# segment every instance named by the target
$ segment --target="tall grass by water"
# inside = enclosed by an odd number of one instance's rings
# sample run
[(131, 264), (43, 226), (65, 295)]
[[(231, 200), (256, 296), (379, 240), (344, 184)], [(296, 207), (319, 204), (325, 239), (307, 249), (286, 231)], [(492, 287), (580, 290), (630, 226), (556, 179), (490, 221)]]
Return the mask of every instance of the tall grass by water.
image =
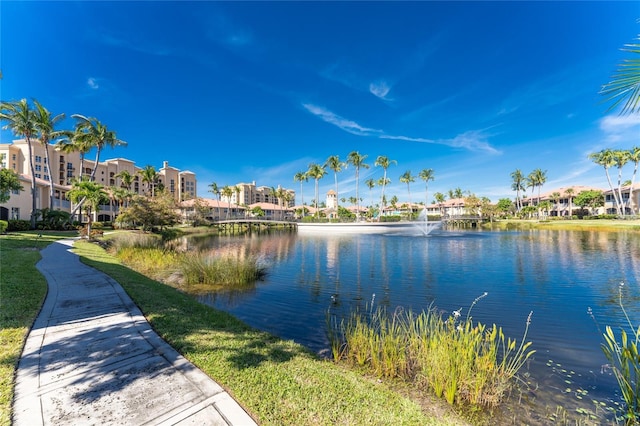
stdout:
[(157, 235), (129, 233), (116, 235), (111, 241), (111, 246), (117, 257), (125, 264), (140, 272), (158, 279), (163, 279), (177, 272), (181, 277), (180, 281), (184, 285), (206, 284), (232, 286), (251, 284), (264, 277), (266, 272), (264, 267), (260, 265), (257, 258), (228, 255), (218, 255), (214, 256), (206, 252), (184, 252), (164, 243)]
[[(531, 320), (531, 314), (527, 317), (525, 330), (521, 341), (505, 337), (501, 327), (474, 323), (470, 315), (471, 307), (466, 318), (462, 318), (459, 310), (446, 317), (433, 307), (419, 313), (398, 309), (390, 315), (384, 308), (371, 309), (367, 312), (354, 312), (349, 319), (338, 324), (330, 324), (330, 336), (334, 360), (343, 360), (367, 369), (378, 377), (387, 378), (399, 378), (410, 381), (419, 387), (432, 390), (437, 397), (444, 397), (449, 404), (469, 404), (488, 407), (497, 406), (512, 388), (518, 379), (518, 373), (535, 351), (530, 349), (531, 342), (526, 342), (527, 331)], [(472, 306), (487, 293), (473, 302)]]
[[(600, 345), (609, 363), (605, 368), (611, 369), (617, 382), (624, 404), (622, 417), (626, 425), (635, 425), (640, 424), (640, 355), (639, 351), (640, 339), (640, 326), (634, 327), (624, 306), (622, 292), (625, 284), (620, 282), (619, 291), (619, 304), (626, 321), (627, 329), (623, 328), (619, 330), (619, 340), (610, 326), (606, 326), (603, 335), (605, 343)], [(591, 308), (587, 310), (595, 321)]]

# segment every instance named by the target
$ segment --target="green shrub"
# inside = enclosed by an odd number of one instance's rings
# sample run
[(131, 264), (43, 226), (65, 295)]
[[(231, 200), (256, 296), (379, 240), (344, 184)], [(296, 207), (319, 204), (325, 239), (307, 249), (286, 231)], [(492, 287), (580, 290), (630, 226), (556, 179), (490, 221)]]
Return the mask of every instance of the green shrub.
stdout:
[(401, 221), (402, 217), (401, 216), (397, 216), (393, 215), (395, 216), (381, 216), (380, 218), (380, 222), (397, 222)]
[(7, 231), (9, 232), (13, 232), (26, 231), (30, 229), (31, 229), (31, 225), (30, 221), (26, 220), (17, 220), (13, 219), (15, 220), (9, 220), (8, 223)]
[(0, 233), (2, 234), (6, 233), (8, 226), (8, 222), (3, 220), (0, 220)]

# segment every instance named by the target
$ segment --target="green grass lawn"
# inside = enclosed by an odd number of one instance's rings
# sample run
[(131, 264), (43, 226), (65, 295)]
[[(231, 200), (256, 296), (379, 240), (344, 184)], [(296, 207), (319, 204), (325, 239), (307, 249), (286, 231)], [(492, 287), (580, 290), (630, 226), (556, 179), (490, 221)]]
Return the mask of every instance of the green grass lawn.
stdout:
[(16, 233), (0, 236), (0, 260), (1, 264), (0, 275), (0, 425), (5, 426), (11, 423), (11, 407), (13, 396), (13, 386), (15, 369), (23, 347), (26, 336), (44, 300), (47, 290), (46, 279), (36, 270), (35, 265), (40, 259), (40, 250), (63, 235), (74, 235), (78, 232), (67, 233), (45, 234), (39, 237), (37, 232), (31, 233)]

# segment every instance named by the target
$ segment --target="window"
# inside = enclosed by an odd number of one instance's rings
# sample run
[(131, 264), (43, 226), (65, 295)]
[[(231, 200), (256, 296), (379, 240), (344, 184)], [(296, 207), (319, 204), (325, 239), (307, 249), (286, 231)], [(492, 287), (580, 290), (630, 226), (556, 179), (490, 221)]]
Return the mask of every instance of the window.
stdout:
[(35, 165), (35, 170), (38, 171), (42, 171), (42, 166), (40, 165)]
[(12, 194), (17, 195), (19, 195), (20, 191), (21, 190), (19, 190), (15, 189), (17, 190), (12, 190)]
[(44, 166), (44, 172), (46, 173), (50, 172), (49, 171), (47, 166)]
[(42, 175), (38, 173), (36, 173), (35, 176), (36, 178), (40, 178), (41, 180), (42, 176)]
[(72, 170), (73, 168), (73, 164), (70, 162), (68, 162), (67, 165), (67, 170)]
[(73, 176), (73, 172), (72, 170), (68, 170), (67, 173), (67, 178), (72, 178)]
[(12, 159), (14, 162), (17, 158), (16, 154), (12, 154)]
[(35, 158), (35, 162), (39, 163), (42, 162), (42, 158), (41, 156), (37, 156), (36, 154)]
[(17, 207), (12, 207), (11, 210), (11, 216), (12, 220), (19, 220), (20, 218), (20, 209)]

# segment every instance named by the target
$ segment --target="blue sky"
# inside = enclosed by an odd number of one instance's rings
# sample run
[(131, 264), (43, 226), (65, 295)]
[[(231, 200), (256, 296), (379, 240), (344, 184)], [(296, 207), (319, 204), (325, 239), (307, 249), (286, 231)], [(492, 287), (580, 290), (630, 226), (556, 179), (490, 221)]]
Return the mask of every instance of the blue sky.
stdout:
[[(519, 168), (526, 174), (538, 167), (548, 172), (543, 191), (574, 184), (607, 187), (604, 171), (587, 159), (587, 154), (606, 148), (629, 149), (640, 144), (640, 119), (608, 112), (599, 91), (627, 55), (619, 49), (640, 35), (640, 2), (177, 2), (1, 2), (0, 96), (5, 101), (36, 98), (52, 112), (96, 117), (129, 143), (127, 147), (106, 151), (101, 158), (124, 157), (160, 168), (164, 159), (177, 168), (197, 173), (200, 196), (212, 197), (206, 188), (212, 181), (222, 186), (255, 180), (259, 185), (301, 188), (292, 176), (314, 162), (323, 163), (330, 154), (345, 158), (353, 149), (368, 156), (369, 170), (361, 171), (361, 180), (382, 177), (382, 170), (372, 165), (379, 154), (397, 161), (387, 172), (392, 182), (385, 192), (406, 201), (407, 187), (398, 180), (403, 172), (433, 168), (436, 179), (429, 184), (429, 195), (458, 187), (495, 200), (512, 197), (510, 173)], [(355, 171), (350, 167), (338, 175), (340, 198), (355, 195)], [(411, 186), (413, 201), (424, 199), (424, 184), (418, 179)], [(320, 194), (333, 188), (333, 172), (320, 181)], [(313, 199), (314, 187), (312, 180), (304, 186), (305, 202)], [(3, 130), (0, 142), (9, 142), (14, 136)], [(67, 119), (62, 126), (72, 128), (73, 120)], [(368, 189), (359, 195), (369, 201)], [(631, 165), (624, 172), (630, 179)]]

